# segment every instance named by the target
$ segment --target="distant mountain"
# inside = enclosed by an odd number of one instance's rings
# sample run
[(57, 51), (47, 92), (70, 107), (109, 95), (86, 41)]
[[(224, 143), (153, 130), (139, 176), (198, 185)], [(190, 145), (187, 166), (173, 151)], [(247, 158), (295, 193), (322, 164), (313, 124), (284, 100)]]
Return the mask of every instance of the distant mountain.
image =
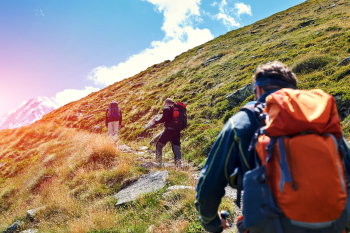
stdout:
[(5, 129), (11, 129), (29, 125), (42, 118), (46, 114), (58, 108), (59, 106), (46, 97), (36, 97), (36, 98), (25, 101), (16, 108), (18, 109), (3, 114), (0, 118), (0, 130)]

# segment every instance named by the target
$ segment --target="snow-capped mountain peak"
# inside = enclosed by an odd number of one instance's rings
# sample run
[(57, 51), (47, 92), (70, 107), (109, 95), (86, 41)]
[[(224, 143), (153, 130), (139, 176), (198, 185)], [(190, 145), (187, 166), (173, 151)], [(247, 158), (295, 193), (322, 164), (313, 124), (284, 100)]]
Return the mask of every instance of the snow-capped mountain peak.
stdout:
[(46, 114), (58, 108), (59, 106), (48, 98), (46, 97), (37, 97), (28, 101), (22, 102), (15, 110), (8, 112), (4, 114), (0, 117), (0, 130), (5, 129), (11, 129), (29, 125), (42, 118)]

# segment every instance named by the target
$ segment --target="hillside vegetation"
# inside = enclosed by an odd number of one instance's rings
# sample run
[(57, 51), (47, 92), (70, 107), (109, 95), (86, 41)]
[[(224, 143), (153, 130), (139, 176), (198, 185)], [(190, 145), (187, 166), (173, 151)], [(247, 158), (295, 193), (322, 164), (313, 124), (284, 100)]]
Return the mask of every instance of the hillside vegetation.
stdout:
[[(177, 56), (174, 60), (156, 64), (134, 76), (109, 86), (82, 99), (68, 104), (48, 114), (41, 120), (30, 126), (17, 129), (0, 131), (0, 230), (4, 230), (16, 220), (22, 218), (27, 210), (43, 206), (47, 207), (39, 212), (40, 232), (146, 232), (201, 232), (200, 226), (193, 203), (195, 199), (195, 191), (191, 190), (180, 192), (167, 199), (161, 198), (165, 190), (144, 196), (131, 204), (115, 207), (115, 201), (112, 195), (123, 188), (128, 181), (157, 169), (141, 169), (138, 153), (125, 153), (118, 151), (108, 137), (104, 123), (105, 111), (111, 101), (118, 101), (123, 113), (123, 123), (125, 127), (120, 130), (119, 144), (126, 144), (136, 149), (142, 146), (148, 146), (152, 136), (151, 130), (143, 133), (143, 127), (157, 114), (162, 112), (164, 100), (169, 97), (187, 104), (188, 119), (189, 127), (182, 132), (181, 140), (183, 157), (193, 166), (181, 171), (169, 168), (168, 186), (176, 184), (195, 186), (197, 170), (203, 163), (224, 123), (247, 102), (253, 99), (253, 94), (237, 105), (230, 104), (226, 96), (250, 83), (254, 70), (258, 65), (274, 60), (282, 61), (291, 67), (298, 77), (298, 87), (302, 89), (322, 89), (335, 97), (345, 136), (350, 139), (350, 63), (338, 66), (342, 60), (350, 56), (350, 1), (309, 0), (301, 4), (245, 27), (227, 33)], [(230, 211), (232, 217), (235, 216), (235, 208), (230, 200), (225, 199), (222, 208)], [(171, 152), (168, 148), (165, 156), (171, 157)], [(156, 133), (161, 132), (162, 126), (157, 126)]]

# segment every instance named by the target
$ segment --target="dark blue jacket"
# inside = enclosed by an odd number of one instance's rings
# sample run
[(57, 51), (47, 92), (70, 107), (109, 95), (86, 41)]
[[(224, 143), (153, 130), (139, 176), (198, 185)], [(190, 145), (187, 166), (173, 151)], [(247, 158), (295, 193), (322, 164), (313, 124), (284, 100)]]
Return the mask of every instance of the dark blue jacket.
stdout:
[[(248, 153), (248, 148), (253, 135), (258, 128), (258, 124), (253, 113), (249, 111), (240, 111), (229, 119), (216, 140), (210, 152), (206, 162), (200, 174), (200, 178), (196, 187), (197, 192), (195, 205), (200, 216), (201, 223), (207, 231), (214, 232), (220, 230), (221, 221), (217, 214), (221, 199), (225, 194), (224, 188), (227, 186), (230, 175), (233, 174), (235, 169), (238, 167), (243, 174), (254, 167), (254, 161)], [(257, 101), (265, 103), (265, 98), (270, 94), (278, 90), (273, 90), (264, 93)], [(246, 105), (257, 103), (255, 101), (254, 102), (250, 102)]]

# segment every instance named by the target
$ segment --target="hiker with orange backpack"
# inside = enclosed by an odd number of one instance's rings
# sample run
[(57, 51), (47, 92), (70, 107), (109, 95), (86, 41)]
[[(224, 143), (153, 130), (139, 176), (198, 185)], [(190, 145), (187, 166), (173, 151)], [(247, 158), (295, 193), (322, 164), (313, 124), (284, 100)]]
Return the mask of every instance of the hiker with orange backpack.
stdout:
[(181, 168), (181, 150), (180, 135), (180, 131), (187, 127), (186, 105), (180, 102), (179, 101), (176, 105), (171, 98), (166, 98), (164, 105), (163, 114), (160, 120), (153, 120), (153, 125), (161, 123), (164, 123), (165, 129), (158, 141), (156, 145), (156, 162), (161, 165), (162, 161), (162, 150), (166, 143), (170, 141), (172, 146), (172, 148), (174, 155), (175, 165), (177, 168)]
[(197, 194), (195, 203), (203, 227), (210, 232), (219, 232), (228, 227), (227, 221), (219, 216), (218, 211), (221, 200), (225, 193), (224, 187), (228, 184), (237, 189), (237, 197), (236, 204), (240, 208), (241, 190), (244, 189), (243, 204), (243, 216), (239, 218), (237, 225), (239, 232), (266, 233), (292, 233), (296, 232), (331, 233), (342, 233), (345, 228), (350, 217), (349, 186), (348, 170), (350, 172), (350, 152), (349, 147), (343, 138), (334, 98), (320, 90), (302, 91), (296, 89), (297, 80), (293, 72), (285, 65), (279, 62), (272, 62), (258, 67), (253, 77), (254, 83), (255, 101), (249, 102), (239, 112), (229, 119), (214, 144), (203, 168), (196, 188)]

